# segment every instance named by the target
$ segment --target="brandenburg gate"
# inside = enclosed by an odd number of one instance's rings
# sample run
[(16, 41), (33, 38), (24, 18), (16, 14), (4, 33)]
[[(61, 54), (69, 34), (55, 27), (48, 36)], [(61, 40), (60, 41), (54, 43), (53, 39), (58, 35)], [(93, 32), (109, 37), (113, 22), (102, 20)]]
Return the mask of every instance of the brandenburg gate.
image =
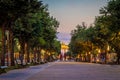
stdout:
[(64, 60), (62, 61), (66, 60), (66, 54), (69, 48), (68, 45), (64, 44), (66, 43), (61, 43), (61, 49), (60, 60)]

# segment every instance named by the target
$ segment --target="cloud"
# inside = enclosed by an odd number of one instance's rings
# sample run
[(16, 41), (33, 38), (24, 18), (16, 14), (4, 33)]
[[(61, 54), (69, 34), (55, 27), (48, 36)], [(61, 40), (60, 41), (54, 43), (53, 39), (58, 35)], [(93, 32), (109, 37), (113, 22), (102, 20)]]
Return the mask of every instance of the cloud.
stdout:
[(61, 32), (57, 34), (57, 36), (58, 40), (67, 44), (69, 44), (71, 37), (69, 33), (61, 33)]

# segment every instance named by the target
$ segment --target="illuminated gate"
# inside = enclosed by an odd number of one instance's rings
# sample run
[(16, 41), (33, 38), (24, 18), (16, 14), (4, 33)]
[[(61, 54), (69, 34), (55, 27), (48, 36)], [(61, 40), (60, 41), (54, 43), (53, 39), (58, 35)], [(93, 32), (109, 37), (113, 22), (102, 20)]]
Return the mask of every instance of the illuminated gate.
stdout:
[(69, 46), (64, 43), (61, 43), (61, 49), (60, 60), (64, 60), (62, 61), (66, 60), (66, 54), (69, 48), (67, 47)]

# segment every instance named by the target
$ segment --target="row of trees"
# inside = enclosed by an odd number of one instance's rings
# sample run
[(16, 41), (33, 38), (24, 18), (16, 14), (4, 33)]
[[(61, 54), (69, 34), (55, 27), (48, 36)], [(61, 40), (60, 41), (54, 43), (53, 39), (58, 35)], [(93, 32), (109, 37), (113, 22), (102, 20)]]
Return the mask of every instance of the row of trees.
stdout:
[[(78, 29), (73, 30), (71, 33), (72, 36), (70, 44), (70, 49), (73, 53), (80, 54), (80, 55), (83, 54), (87, 54), (85, 55), (89, 56), (89, 54), (93, 54), (94, 56), (96, 54), (96, 50), (98, 50), (98, 49), (105, 54), (105, 60), (106, 58), (106, 53), (107, 55), (109, 49), (110, 52), (114, 52), (117, 53), (117, 63), (119, 63), (120, 57), (120, 0), (110, 0), (107, 5), (107, 6), (104, 7), (100, 9), (100, 13), (101, 15), (96, 17), (95, 20), (94, 25), (92, 25), (89, 27), (86, 26), (84, 22), (82, 25), (77, 25), (76, 28)], [(87, 60), (90, 61), (90, 59)]]
[[(15, 61), (14, 51), (17, 49), (16, 45), (21, 47), (19, 51), (21, 56), (21, 61), (23, 64), (24, 56), (26, 53), (27, 55), (27, 63), (31, 62), (30, 61), (30, 51), (38, 56), (37, 61), (40, 62), (40, 53), (41, 49), (43, 49), (47, 52), (53, 52), (59, 53), (60, 51), (60, 42), (56, 40), (57, 29), (59, 26), (59, 22), (54, 17), (49, 15), (48, 6), (43, 4), (42, 1), (38, 0), (0, 0), (0, 26), (1, 32), (0, 37), (1, 35), (0, 48), (0, 54), (1, 66), (4, 66), (5, 64), (5, 54), (8, 53), (10, 54), (11, 66), (13, 66), (15, 65), (14, 61)], [(7, 40), (7, 44), (6, 42)]]

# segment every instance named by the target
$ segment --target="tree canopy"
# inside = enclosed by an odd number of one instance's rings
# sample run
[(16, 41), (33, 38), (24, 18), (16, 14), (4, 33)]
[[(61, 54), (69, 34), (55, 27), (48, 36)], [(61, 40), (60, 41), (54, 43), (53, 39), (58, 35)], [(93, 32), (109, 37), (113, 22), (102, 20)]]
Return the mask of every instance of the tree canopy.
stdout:
[(93, 25), (89, 27), (84, 27), (84, 25), (77, 25), (77, 29), (76, 29), (71, 32), (72, 36), (70, 44), (70, 49), (73, 53), (77, 53), (77, 54), (85, 52), (85, 53), (89, 51), (92, 55), (93, 50), (95, 50), (95, 48), (98, 48), (105, 51), (107, 54), (107, 50), (109, 46), (110, 47), (110, 51), (112, 52), (116, 52), (118, 54), (117, 58), (118, 56), (118, 62), (119, 64), (120, 52), (120, 40), (119, 42), (120, 38), (120, 24), (119, 26), (120, 22), (120, 0), (110, 0), (107, 5), (107, 6), (104, 7), (100, 9), (100, 13), (101, 15), (96, 17), (95, 20), (94, 25)]
[[(11, 54), (11, 63), (14, 63), (14, 44), (17, 39), (19, 41), (17, 41), (20, 45), (20, 55), (21, 53), (23, 58), (26, 53), (27, 53), (28, 59), (29, 59), (30, 48), (32, 51), (34, 48), (39, 49), (37, 48), (42, 49), (51, 50), (52, 48), (55, 52), (59, 52), (60, 50), (59, 46), (57, 46), (61, 44), (57, 41), (56, 32), (57, 34), (57, 28), (59, 27), (59, 23), (56, 18), (55, 18), (49, 14), (48, 5), (44, 4), (43, 4), (41, 0), (1, 0), (0, 3), (0, 23), (2, 43), (1, 64), (2, 65), (4, 65), (5, 61), (5, 57), (4, 57), (6, 53), (6, 49), (8, 48), (4, 47), (6, 46), (5, 40), (6, 34), (5, 34), (7, 29), (9, 32), (10, 39), (8, 47), (10, 51), (9, 51)], [(15, 64), (10, 64), (13, 65)]]

